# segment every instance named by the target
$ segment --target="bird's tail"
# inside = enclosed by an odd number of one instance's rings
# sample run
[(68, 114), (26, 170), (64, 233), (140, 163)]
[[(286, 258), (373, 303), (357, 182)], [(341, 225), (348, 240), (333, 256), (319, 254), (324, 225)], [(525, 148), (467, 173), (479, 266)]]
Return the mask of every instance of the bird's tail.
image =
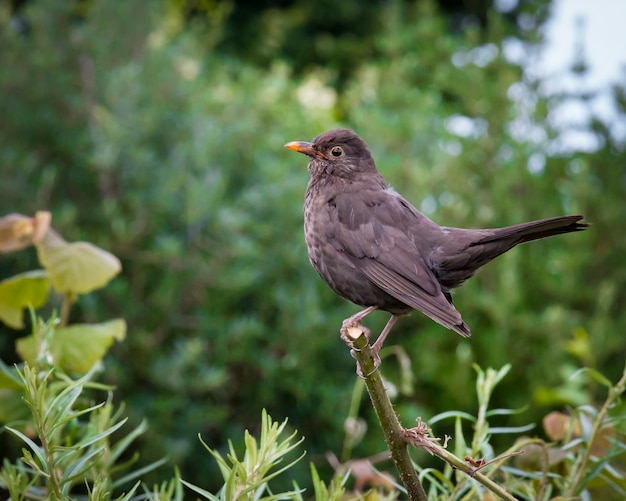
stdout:
[(584, 216), (575, 215), (571, 216), (564, 216), (528, 222), (506, 227), (486, 230), (454, 230), (461, 232), (457, 240), (461, 242), (469, 238), (471, 242), (467, 245), (462, 245), (458, 252), (449, 253), (437, 263), (436, 267), (440, 283), (446, 288), (457, 287), (470, 277), (482, 266), (519, 244), (560, 234), (584, 230), (589, 224), (580, 222)]
[(588, 223), (580, 223), (584, 216), (578, 215), (563, 216), (528, 222), (501, 228), (495, 229), (492, 236), (481, 240), (480, 243), (483, 244), (493, 241), (511, 240), (512, 246), (519, 244), (560, 234), (572, 232), (581, 231), (588, 227)]

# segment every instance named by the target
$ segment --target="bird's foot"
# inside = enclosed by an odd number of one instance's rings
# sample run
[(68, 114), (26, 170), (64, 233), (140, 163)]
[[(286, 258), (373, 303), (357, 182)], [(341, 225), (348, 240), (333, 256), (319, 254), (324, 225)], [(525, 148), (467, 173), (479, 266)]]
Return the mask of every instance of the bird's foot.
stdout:
[(351, 317), (343, 321), (340, 333), (341, 338), (347, 345), (350, 349), (350, 353), (353, 358), (357, 359), (357, 367), (356, 372), (358, 376), (364, 379), (377, 370), (381, 362), (380, 358), (378, 354), (378, 350), (371, 349), (371, 353), (374, 364), (374, 369), (367, 374), (364, 374), (358, 361), (356, 352), (361, 350), (354, 347), (354, 341), (362, 335), (365, 335), (369, 344), (370, 334), (370, 330), (361, 324), (359, 319), (355, 321), (353, 317)]
[(370, 337), (370, 330), (366, 327), (362, 325), (360, 319), (355, 320), (354, 316), (346, 319), (342, 322), (342, 326), (340, 330), (340, 337), (349, 347), (353, 348), (353, 343), (361, 334), (365, 335), (369, 343)]

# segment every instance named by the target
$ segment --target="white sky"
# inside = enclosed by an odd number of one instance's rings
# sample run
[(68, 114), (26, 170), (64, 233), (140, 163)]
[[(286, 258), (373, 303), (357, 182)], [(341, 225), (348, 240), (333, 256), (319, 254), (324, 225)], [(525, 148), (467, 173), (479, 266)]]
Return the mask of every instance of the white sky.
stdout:
[(586, 83), (590, 86), (597, 87), (620, 78), (620, 66), (626, 65), (626, 0), (556, 0), (553, 5), (552, 15), (545, 27), (547, 44), (542, 63), (542, 70), (548, 74), (557, 71), (566, 69), (575, 57), (581, 31), (584, 39), (583, 53), (590, 70)]
[[(626, 136), (626, 124), (618, 122), (609, 95), (610, 84), (626, 80), (626, 0), (555, 0), (552, 7), (552, 16), (544, 27), (546, 38), (546, 45), (539, 62), (526, 69), (533, 74), (540, 75), (545, 83), (543, 90), (548, 93), (566, 90), (576, 91), (587, 90), (603, 90), (602, 94), (592, 103), (593, 110), (611, 124), (613, 135), (624, 140)], [(554, 124), (566, 127), (575, 123), (584, 123), (589, 115), (588, 107), (579, 102), (570, 102), (562, 105), (551, 114)], [(574, 145), (575, 149), (594, 150), (598, 142), (589, 134), (583, 135), (570, 131), (562, 141), (568, 145)], [(587, 74), (581, 78), (567, 74), (580, 49), (588, 68)]]

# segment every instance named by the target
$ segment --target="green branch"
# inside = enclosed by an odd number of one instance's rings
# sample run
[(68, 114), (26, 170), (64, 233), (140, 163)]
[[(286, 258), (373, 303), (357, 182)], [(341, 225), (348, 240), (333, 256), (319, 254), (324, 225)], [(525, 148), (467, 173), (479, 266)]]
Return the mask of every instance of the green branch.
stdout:
[(358, 328), (351, 327), (347, 329), (347, 335), (354, 340), (352, 344), (354, 354), (364, 378), (366, 387), (382, 428), (385, 440), (397, 469), (402, 483), (405, 487), (410, 500), (427, 501), (427, 495), (419, 479), (417, 472), (412, 463), (404, 436), (405, 431), (400, 423), (384, 386), (380, 372), (376, 368), (364, 327)]

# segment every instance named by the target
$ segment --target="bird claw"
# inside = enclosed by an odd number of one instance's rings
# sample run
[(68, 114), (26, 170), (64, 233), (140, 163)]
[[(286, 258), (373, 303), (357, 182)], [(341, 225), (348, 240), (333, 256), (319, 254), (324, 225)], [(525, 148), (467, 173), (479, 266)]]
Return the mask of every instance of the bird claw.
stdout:
[[(370, 336), (370, 330), (364, 326), (358, 321), (355, 322), (353, 318), (349, 318), (343, 321), (340, 333), (341, 339), (347, 344), (350, 349), (350, 355), (356, 359), (356, 352), (361, 350), (354, 347), (353, 342), (363, 333), (367, 338), (369, 344)], [(374, 369), (365, 375), (357, 361), (356, 373), (361, 379), (365, 379), (375, 372), (381, 364), (381, 360), (378, 354), (378, 350), (372, 349), (371, 352), (374, 365)]]
[(366, 327), (362, 325), (360, 321), (354, 321), (352, 317), (351, 317), (343, 321), (342, 326), (340, 330), (340, 337), (350, 348), (354, 349), (353, 344), (356, 339), (362, 334), (364, 334), (368, 340), (369, 344), (370, 336), (370, 330)]
[[(381, 360), (377, 352), (373, 351), (371, 353), (374, 365), (374, 367), (371, 371), (364, 375), (359, 363), (357, 361), (356, 368), (356, 373), (361, 379), (365, 379), (370, 376), (377, 371), (381, 363)], [(350, 354), (355, 358), (356, 358), (353, 352), (356, 350), (352, 349)]]

